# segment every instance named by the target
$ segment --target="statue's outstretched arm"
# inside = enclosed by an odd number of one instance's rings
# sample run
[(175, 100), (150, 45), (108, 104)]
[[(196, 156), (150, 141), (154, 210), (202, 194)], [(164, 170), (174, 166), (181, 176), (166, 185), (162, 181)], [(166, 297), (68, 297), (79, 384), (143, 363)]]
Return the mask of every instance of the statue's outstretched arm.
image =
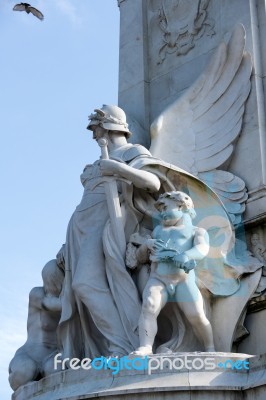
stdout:
[(157, 176), (149, 172), (137, 169), (121, 163), (117, 161), (113, 160), (101, 160), (100, 167), (102, 175), (107, 176), (117, 175), (122, 178), (126, 179), (132, 182), (134, 186), (154, 192), (158, 191), (160, 187), (160, 181)]

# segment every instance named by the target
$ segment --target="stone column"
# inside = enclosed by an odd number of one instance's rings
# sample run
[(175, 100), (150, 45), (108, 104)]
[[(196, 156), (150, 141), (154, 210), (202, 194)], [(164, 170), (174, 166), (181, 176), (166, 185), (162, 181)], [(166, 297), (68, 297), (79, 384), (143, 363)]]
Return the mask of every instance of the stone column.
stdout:
[(136, 119), (145, 130), (148, 139), (143, 139), (143, 144), (149, 142), (149, 127), (150, 123), (149, 112), (150, 103), (149, 98), (149, 83), (148, 60), (147, 11), (146, 2), (142, 0), (118, 0), (118, 4), (120, 8), (120, 45), (119, 68), (119, 106), (123, 108), (130, 116)]

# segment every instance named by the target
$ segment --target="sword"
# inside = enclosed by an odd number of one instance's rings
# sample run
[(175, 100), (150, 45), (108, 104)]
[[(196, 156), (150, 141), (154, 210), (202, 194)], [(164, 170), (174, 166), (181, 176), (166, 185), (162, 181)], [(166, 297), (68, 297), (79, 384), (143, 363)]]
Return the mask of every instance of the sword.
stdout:
[[(124, 258), (126, 249), (126, 242), (123, 222), (122, 218), (122, 214), (117, 187), (116, 181), (110, 181), (108, 182), (104, 182), (104, 186), (107, 199), (107, 203), (111, 224), (113, 233), (117, 244)], [(107, 140), (103, 138), (98, 140), (98, 145), (100, 146), (102, 159), (109, 159), (109, 156), (107, 146)]]

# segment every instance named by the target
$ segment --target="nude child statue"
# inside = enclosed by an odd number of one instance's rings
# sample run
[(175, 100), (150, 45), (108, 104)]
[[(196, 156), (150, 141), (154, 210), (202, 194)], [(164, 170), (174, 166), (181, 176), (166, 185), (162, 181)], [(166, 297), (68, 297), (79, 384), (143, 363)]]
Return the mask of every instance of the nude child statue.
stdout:
[(192, 218), (196, 216), (193, 203), (190, 197), (185, 193), (177, 191), (163, 193), (154, 205), (159, 211), (160, 222), (152, 232), (152, 239), (148, 239), (139, 250), (139, 256), (148, 249), (150, 253), (151, 267), (151, 274), (143, 293), (143, 302), (139, 325), (140, 347), (131, 354), (140, 355), (147, 355), (152, 354), (152, 348), (157, 331), (157, 317), (170, 296), (173, 297), (191, 325), (197, 337), (203, 344), (206, 352), (214, 351), (212, 328), (204, 312), (202, 296), (196, 284), (194, 268), (197, 260), (202, 260), (209, 252), (209, 238), (206, 230), (193, 225)]

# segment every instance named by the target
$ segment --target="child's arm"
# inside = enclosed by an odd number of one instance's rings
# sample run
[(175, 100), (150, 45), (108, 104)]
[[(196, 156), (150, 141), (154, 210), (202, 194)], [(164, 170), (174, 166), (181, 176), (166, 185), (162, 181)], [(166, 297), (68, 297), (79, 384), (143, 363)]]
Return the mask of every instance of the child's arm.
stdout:
[(205, 257), (206, 257), (209, 251), (209, 236), (206, 230), (202, 228), (195, 227), (195, 234), (192, 248), (174, 257), (174, 262), (179, 263), (181, 268), (187, 263), (191, 262), (189, 261), (201, 260)]
[(162, 227), (158, 226), (152, 231), (151, 236), (153, 238), (147, 238), (143, 244), (138, 248), (136, 252), (137, 260), (141, 263), (143, 264), (148, 262), (151, 261), (150, 255), (155, 253), (157, 251), (163, 246), (163, 242), (159, 239), (156, 238), (159, 236), (158, 233), (161, 229), (161, 228)]

